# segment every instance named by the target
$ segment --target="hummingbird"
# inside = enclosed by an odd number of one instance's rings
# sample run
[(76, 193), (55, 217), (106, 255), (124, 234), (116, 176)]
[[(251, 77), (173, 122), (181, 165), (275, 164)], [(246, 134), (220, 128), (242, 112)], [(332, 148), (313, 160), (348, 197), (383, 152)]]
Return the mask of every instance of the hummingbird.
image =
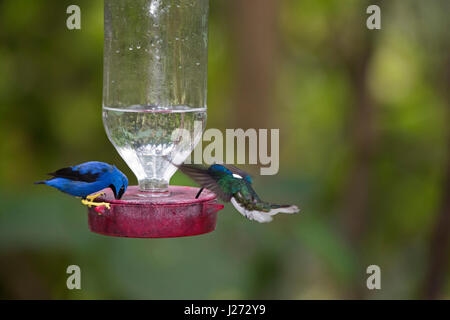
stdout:
[(196, 197), (198, 198), (203, 189), (206, 188), (212, 191), (222, 200), (226, 202), (231, 202), (238, 212), (250, 220), (254, 220), (261, 223), (272, 221), (272, 216), (281, 213), (293, 214), (299, 212), (299, 208), (294, 205), (281, 205), (269, 203), (261, 200), (252, 187), (253, 180), (248, 173), (232, 165), (218, 164), (214, 164), (208, 167), (201, 165), (182, 164), (178, 165), (173, 164), (182, 172), (198, 183), (201, 187)]

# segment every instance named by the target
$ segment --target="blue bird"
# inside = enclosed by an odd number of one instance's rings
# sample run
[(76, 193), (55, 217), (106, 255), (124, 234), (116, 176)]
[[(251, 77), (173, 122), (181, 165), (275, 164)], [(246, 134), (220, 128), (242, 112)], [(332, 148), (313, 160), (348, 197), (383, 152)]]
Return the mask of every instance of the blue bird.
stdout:
[(115, 199), (120, 199), (126, 191), (128, 184), (128, 180), (126, 176), (113, 165), (96, 161), (91, 161), (74, 166), (63, 168), (48, 174), (53, 177), (48, 180), (36, 182), (36, 184), (44, 184), (55, 188), (63, 192), (76, 197), (81, 197), (83, 205), (92, 206), (105, 206), (110, 208), (109, 203), (102, 203), (92, 201), (103, 193), (90, 196), (94, 193), (109, 187), (113, 191)]

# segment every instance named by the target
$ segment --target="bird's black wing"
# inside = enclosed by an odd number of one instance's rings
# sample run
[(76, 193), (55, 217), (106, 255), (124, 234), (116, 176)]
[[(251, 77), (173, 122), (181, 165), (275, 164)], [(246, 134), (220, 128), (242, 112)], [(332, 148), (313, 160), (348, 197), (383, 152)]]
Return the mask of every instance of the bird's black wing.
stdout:
[(74, 181), (79, 181), (91, 183), (96, 181), (100, 174), (101, 173), (94, 173), (88, 172), (82, 173), (72, 167), (67, 167), (48, 174), (56, 178), (65, 178)]
[(177, 166), (179, 170), (183, 173), (187, 175), (196, 182), (203, 187), (210, 190), (215, 193), (218, 197), (224, 201), (229, 202), (232, 196), (232, 195), (225, 192), (223, 190), (218, 184), (217, 180), (216, 180), (208, 173), (208, 169), (203, 166), (197, 165), (192, 165), (182, 164)]

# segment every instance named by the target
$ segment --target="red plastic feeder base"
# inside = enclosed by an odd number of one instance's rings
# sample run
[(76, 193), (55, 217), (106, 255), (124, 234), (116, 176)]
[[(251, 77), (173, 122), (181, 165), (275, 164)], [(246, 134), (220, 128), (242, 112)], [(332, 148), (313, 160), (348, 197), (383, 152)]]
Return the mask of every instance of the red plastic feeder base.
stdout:
[(121, 200), (115, 200), (111, 189), (102, 190), (106, 195), (97, 198), (96, 201), (110, 203), (110, 209), (103, 207), (94, 207), (88, 208), (88, 219), (89, 227), (92, 232), (110, 236), (141, 238), (158, 238), (192, 236), (212, 232), (216, 227), (217, 212), (225, 207), (218, 203), (215, 194), (205, 188), (198, 199), (194, 199), (200, 188), (181, 186), (169, 186), (170, 196), (162, 197), (143, 197), (138, 195), (140, 189), (136, 186), (130, 186)]

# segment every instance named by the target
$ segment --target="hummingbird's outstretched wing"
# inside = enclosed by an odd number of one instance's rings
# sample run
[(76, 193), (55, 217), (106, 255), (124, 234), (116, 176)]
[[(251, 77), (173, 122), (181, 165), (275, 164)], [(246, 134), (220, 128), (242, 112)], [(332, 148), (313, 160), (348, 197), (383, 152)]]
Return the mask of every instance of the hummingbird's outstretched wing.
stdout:
[[(224, 201), (229, 202), (233, 194), (227, 192), (223, 189), (222, 189), (218, 183), (218, 181), (220, 178), (220, 173), (218, 173), (214, 176), (212, 176), (206, 167), (199, 165), (194, 165), (183, 164), (179, 165), (176, 165), (180, 171), (188, 176), (196, 182), (201, 186), (210, 190), (216, 194), (220, 199)], [(226, 173), (223, 174), (225, 177)]]

